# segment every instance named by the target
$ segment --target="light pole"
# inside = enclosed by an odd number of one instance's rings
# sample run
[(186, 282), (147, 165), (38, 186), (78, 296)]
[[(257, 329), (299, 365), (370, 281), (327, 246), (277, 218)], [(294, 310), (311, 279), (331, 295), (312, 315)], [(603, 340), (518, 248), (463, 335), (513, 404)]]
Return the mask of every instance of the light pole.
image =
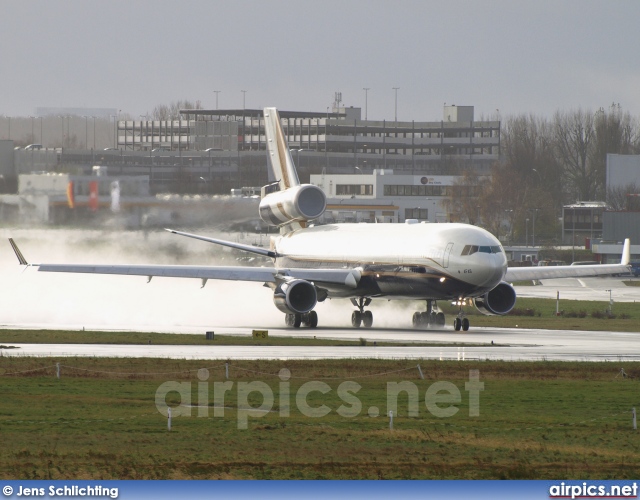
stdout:
[(370, 88), (363, 88), (363, 89), (365, 92), (365, 120), (368, 120), (368, 90), (370, 90)]
[(508, 235), (506, 236), (509, 243), (511, 242), (512, 228), (513, 223), (512, 222), (512, 216), (513, 210), (511, 209), (504, 209), (505, 212), (509, 226)]
[(328, 134), (327, 136), (328, 129), (327, 129), (329, 117), (329, 108), (328, 105), (326, 109), (327, 111), (327, 115), (326, 115), (324, 135), (325, 143), (325, 167), (327, 170), (329, 165), (328, 158)]
[(604, 291), (607, 292), (609, 292), (610, 297), (609, 302), (609, 309), (608, 307), (609, 315), (613, 314), (612, 313), (612, 308), (613, 304), (612, 295), (612, 290), (610, 289), (608, 289)]
[(563, 245), (564, 241), (564, 217), (559, 217), (558, 219), (560, 226), (560, 245)]
[(85, 121), (85, 149), (88, 149), (88, 116), (84, 115)]
[(218, 110), (218, 95), (221, 91), (219, 90), (215, 90), (213, 91), (216, 95), (216, 110)]
[(205, 192), (208, 192), (208, 183), (207, 179), (206, 179), (202, 176), (200, 176), (199, 179), (200, 180), (204, 182), (205, 186)]
[(304, 150), (302, 149), (297, 149), (293, 148), (295, 149), (290, 149), (291, 152), (295, 151), (296, 153), (296, 166), (299, 167), (299, 152)]
[(575, 262), (575, 220), (576, 216), (575, 211), (575, 207), (572, 207), (572, 263)]
[(110, 117), (114, 118), (114, 149), (116, 148), (117, 132), (117, 116), (119, 115), (110, 115)]
[(529, 218), (526, 218), (526, 237), (525, 235), (526, 245), (524, 246), (528, 247), (528, 228)]
[(247, 109), (246, 108), (245, 104), (246, 100), (246, 94), (247, 90), (241, 90), (241, 91), (243, 94), (243, 110)]
[(537, 211), (540, 210), (537, 208), (532, 208), (534, 209), (529, 209), (533, 212), (532, 227), (532, 247), (535, 247), (535, 223)]
[(395, 122), (397, 122), (397, 96), (399, 88), (400, 87), (393, 87), (393, 89), (395, 92)]

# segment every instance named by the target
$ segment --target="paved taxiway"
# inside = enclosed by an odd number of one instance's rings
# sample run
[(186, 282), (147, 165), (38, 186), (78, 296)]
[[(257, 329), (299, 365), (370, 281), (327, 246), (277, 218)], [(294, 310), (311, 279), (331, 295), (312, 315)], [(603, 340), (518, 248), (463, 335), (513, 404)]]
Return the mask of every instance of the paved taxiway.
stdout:
[[(14, 344), (18, 349), (3, 349), (3, 355), (46, 356), (93, 356), (148, 357), (219, 360), (224, 359), (284, 359), (357, 358), (470, 360), (507, 360), (640, 361), (640, 333), (572, 331), (480, 328), (465, 333), (455, 332), (450, 329), (431, 331), (376, 329), (364, 330), (319, 328), (315, 330), (270, 329), (269, 334), (273, 336), (293, 336), (358, 340), (363, 337), (368, 341), (366, 346), (329, 347), (323, 346), (216, 346), (214, 339), (210, 345), (194, 346), (56, 344)], [(403, 346), (379, 347), (372, 344), (381, 341), (449, 343), (470, 344), (453, 347), (444, 345), (407, 347)], [(223, 328), (216, 331), (221, 334), (251, 335), (251, 329)]]

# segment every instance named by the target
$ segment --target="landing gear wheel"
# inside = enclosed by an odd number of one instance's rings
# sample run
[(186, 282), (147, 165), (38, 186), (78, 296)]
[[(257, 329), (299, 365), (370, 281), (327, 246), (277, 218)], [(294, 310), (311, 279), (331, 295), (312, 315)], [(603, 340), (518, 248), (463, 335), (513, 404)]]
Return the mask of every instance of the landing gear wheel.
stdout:
[(436, 322), (435, 322), (437, 326), (444, 326), (446, 321), (445, 320), (445, 316), (443, 312), (438, 312), (436, 315)]
[(358, 328), (361, 326), (362, 318), (362, 314), (358, 311), (353, 311), (351, 319), (352, 325), (353, 327)]
[(430, 327), (438, 325), (437, 324), (437, 315), (435, 311), (430, 312), (432, 313), (425, 313), (425, 316)]
[(419, 312), (415, 312), (412, 317), (412, 323), (415, 329), (420, 327), (422, 323), (421, 318), (421, 313)]
[(371, 328), (373, 323), (373, 316), (371, 311), (365, 311), (362, 317), (363, 326), (366, 328)]
[(318, 323), (318, 316), (316, 312), (312, 310), (308, 313), (307, 324), (310, 328), (316, 328)]
[(456, 331), (460, 331), (462, 324), (461, 318), (457, 317), (454, 320), (454, 330)]
[(462, 330), (464, 331), (468, 331), (470, 326), (469, 319), (465, 317), (465, 318), (462, 319)]
[(285, 314), (285, 324), (288, 326), (293, 326), (295, 317), (295, 314)]
[(302, 320), (301, 315), (299, 314), (293, 314), (294, 317), (292, 325), (294, 328), (298, 328), (301, 326)]

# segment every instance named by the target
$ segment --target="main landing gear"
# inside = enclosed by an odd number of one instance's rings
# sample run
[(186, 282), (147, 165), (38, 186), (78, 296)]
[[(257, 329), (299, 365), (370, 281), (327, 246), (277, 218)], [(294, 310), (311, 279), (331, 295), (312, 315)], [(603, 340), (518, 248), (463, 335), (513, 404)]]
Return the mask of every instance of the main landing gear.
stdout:
[(318, 316), (316, 312), (312, 310), (307, 313), (301, 313), (303, 314), (295, 313), (285, 314), (285, 321), (286, 325), (291, 327), (298, 328), (303, 325), (312, 328), (316, 328), (318, 323)]
[(353, 327), (358, 328), (362, 325), (366, 328), (371, 328), (373, 323), (373, 317), (372, 312), (368, 310), (366, 311), (363, 309), (371, 303), (372, 299), (370, 298), (358, 297), (360, 298), (351, 298), (352, 304), (356, 307), (358, 307), (358, 311), (353, 311), (351, 321)]
[(443, 312), (438, 309), (436, 301), (432, 300), (426, 300), (427, 306), (425, 313), (418, 311), (413, 314), (412, 321), (414, 328), (427, 327), (441, 327), (445, 325), (445, 316)]

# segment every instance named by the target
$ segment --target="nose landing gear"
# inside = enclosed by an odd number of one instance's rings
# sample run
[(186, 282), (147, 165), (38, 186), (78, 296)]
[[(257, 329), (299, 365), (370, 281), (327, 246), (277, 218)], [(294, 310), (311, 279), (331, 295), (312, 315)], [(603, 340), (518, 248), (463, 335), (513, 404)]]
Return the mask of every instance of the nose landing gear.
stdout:
[(459, 311), (457, 316), (454, 320), (453, 325), (455, 331), (468, 331), (470, 324), (469, 320), (463, 310), (463, 306), (465, 305), (465, 301), (463, 300), (458, 301), (459, 307)]

